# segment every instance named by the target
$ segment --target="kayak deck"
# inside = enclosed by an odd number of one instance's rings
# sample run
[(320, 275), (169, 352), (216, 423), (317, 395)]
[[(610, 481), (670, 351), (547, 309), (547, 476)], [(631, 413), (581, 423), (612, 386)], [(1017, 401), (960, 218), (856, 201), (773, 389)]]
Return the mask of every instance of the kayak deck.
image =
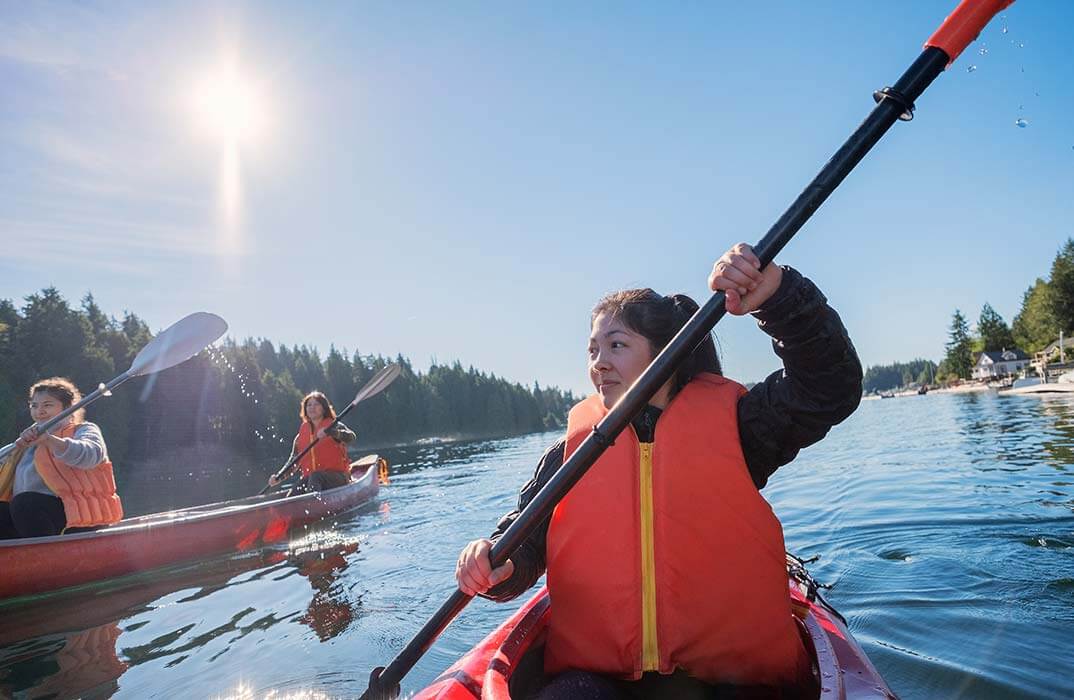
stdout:
[[(487, 637), (425, 688), (415, 695), (413, 700), (457, 700), (479, 698), (483, 700), (503, 700), (529, 697), (543, 682), (543, 646), (551, 611), (551, 602), (546, 588), (542, 587), (537, 594)], [(817, 691), (808, 696), (833, 700), (893, 700), (895, 696), (849, 632), (842, 617), (820, 597), (817, 586), (797, 558), (788, 557), (789, 593), (796, 620), (813, 662)]]

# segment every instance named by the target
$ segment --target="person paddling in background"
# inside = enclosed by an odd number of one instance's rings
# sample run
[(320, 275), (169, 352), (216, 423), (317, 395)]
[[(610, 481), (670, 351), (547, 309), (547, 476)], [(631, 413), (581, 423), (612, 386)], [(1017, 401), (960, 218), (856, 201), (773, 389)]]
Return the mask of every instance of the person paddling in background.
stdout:
[[(78, 411), (47, 434), (40, 434), (35, 425), (23, 431), (15, 444), (16, 448), (0, 469), (0, 539), (47, 536), (90, 530), (122, 520), (123, 511), (103, 437), (97, 425), (83, 420), (82, 411)], [(37, 424), (49, 420), (81, 399), (80, 391), (66, 378), (55, 377), (35, 383), (29, 390), (29, 409), (31, 417)]]
[(862, 367), (840, 319), (814, 284), (791, 268), (769, 265), (763, 270), (749, 245), (736, 244), (714, 264), (708, 286), (725, 292), (727, 310), (736, 316), (752, 312), (785, 366), (750, 390), (723, 377), (712, 336), (706, 338), (557, 506), (552, 515), (500, 568), (492, 570), (488, 554), (492, 545), (699, 307), (687, 295), (662, 296), (647, 288), (621, 291), (603, 298), (592, 312), (588, 368), (596, 392), (569, 411), (567, 435), (544, 452), (533, 479), (522, 488), (517, 509), (503, 518), (491, 538), (472, 541), (460, 553), (455, 576), (462, 592), (505, 602), (528, 590), (546, 570), (552, 611), (544, 658), (547, 683), (538, 696), (543, 700), (566, 698), (731, 697), (799, 697), (802, 688), (816, 689), (809, 658), (791, 615), (782, 527), (759, 491), (774, 472), (852, 413), (861, 399)]
[[(288, 462), (307, 447), (314, 439), (318, 439), (317, 443), (298, 463), (303, 477), (297, 489), (320, 491), (346, 485), (350, 477), (350, 463), (346, 446), (356, 439), (356, 434), (340, 421), (328, 431), (327, 428), (337, 418), (334, 408), (323, 393), (315, 391), (303, 397), (300, 411), (301, 425), (299, 432), (295, 438)], [(280, 482), (273, 475), (269, 480), (269, 485), (274, 486)]]

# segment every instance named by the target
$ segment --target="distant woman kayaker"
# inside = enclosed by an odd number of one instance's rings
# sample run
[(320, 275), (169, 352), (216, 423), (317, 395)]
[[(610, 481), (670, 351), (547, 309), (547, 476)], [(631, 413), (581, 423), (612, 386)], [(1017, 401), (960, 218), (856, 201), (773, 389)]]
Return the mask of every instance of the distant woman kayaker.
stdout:
[[(340, 421), (328, 431), (327, 428), (337, 418), (334, 408), (323, 393), (314, 390), (303, 398), (300, 411), (301, 425), (293, 443), (293, 448), (288, 461), (303, 450), (315, 439), (319, 439), (315, 446), (298, 463), (302, 477), (297, 489), (320, 491), (345, 485), (349, 481), (350, 463), (346, 446), (356, 439), (356, 434)], [(269, 483), (273, 487), (279, 482), (270, 476)]]
[(798, 697), (798, 688), (814, 686), (810, 661), (791, 615), (782, 526), (759, 492), (773, 472), (853, 412), (861, 397), (862, 368), (842, 322), (815, 285), (793, 269), (772, 264), (763, 269), (749, 245), (736, 244), (714, 264), (708, 286), (726, 293), (727, 310), (736, 316), (752, 312), (785, 366), (749, 390), (723, 377), (711, 335), (699, 346), (560, 503), (548, 521), (501, 568), (490, 569), (489, 548), (699, 307), (686, 295), (662, 296), (649, 289), (622, 290), (602, 299), (592, 312), (588, 367), (595, 393), (570, 410), (566, 436), (546, 450), (532, 480), (521, 490), (518, 509), (503, 517), (491, 538), (473, 541), (460, 554), (456, 574), (460, 590), (505, 602), (523, 593), (546, 571), (552, 609), (544, 660), (548, 681), (539, 698), (714, 697), (725, 690), (757, 692), (764, 697)]
[[(82, 412), (78, 411), (48, 433), (42, 435), (34, 425), (23, 431), (15, 443), (16, 448), (0, 469), (0, 539), (47, 536), (88, 530), (120, 521), (123, 513), (105, 443), (99, 427), (83, 420)], [(65, 378), (55, 377), (35, 383), (29, 390), (29, 413), (35, 424), (49, 420), (82, 398), (75, 384)]]

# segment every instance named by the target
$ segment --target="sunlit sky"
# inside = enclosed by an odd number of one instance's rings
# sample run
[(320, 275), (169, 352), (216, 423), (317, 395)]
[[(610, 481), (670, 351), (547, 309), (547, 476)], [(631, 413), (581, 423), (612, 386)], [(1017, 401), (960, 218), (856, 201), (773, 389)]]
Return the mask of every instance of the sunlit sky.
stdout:
[[(107, 313), (134, 312), (159, 329), (193, 310), (212, 310), (229, 320), (232, 336), (411, 357), (418, 369), (454, 359), (511, 379), (586, 390), (585, 355), (589, 308), (605, 292), (634, 285), (703, 297), (710, 265), (731, 243), (757, 241), (872, 108), (872, 90), (894, 82), (955, 2), (848, 2), (698, 3), (294, 3), (156, 2), (4, 3), (0, 17), (0, 297), (16, 300), (52, 284), (74, 303), (90, 290)], [(915, 121), (897, 124), (779, 258), (815, 280), (841, 314), (866, 365), (942, 356), (950, 316), (957, 306), (974, 322), (987, 301), (1010, 323), (1025, 291), (1074, 231), (1074, 3), (1021, 1), (1010, 7), (919, 101)], [(728, 318), (717, 329), (727, 375), (754, 382), (779, 366), (764, 336), (749, 319)]]

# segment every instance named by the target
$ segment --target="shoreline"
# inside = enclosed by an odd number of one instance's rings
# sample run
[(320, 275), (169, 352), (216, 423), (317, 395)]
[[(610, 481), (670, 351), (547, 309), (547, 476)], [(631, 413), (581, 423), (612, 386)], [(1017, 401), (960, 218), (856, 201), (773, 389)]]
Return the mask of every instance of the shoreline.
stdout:
[[(1074, 394), (1074, 383), (1053, 382), (1048, 384), (1039, 384), (1017, 388), (999, 387), (986, 384), (965, 384), (955, 387), (931, 389), (924, 395), (941, 394), (963, 394), (991, 392), (1001, 395)], [(887, 398), (898, 398), (919, 396), (916, 390), (896, 391), (893, 396)], [(861, 400), (877, 400), (883, 397), (876, 395), (863, 396)]]

